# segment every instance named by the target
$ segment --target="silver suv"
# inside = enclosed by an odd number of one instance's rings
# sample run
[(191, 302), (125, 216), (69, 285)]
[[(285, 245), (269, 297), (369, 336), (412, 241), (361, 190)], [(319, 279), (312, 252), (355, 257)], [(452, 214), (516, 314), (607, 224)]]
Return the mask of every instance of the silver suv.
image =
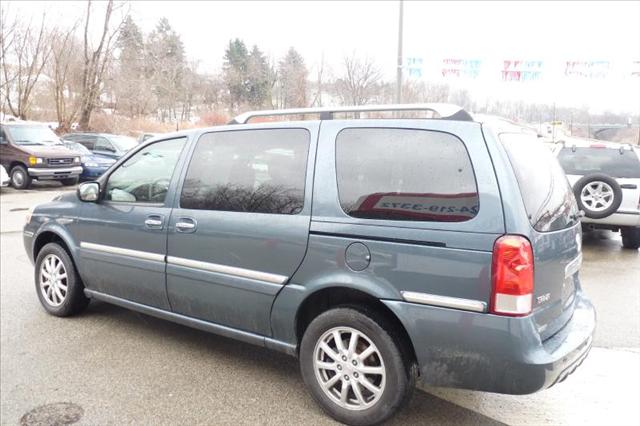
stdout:
[(586, 229), (606, 229), (621, 233), (624, 248), (635, 249), (640, 248), (640, 156), (638, 148), (627, 144), (571, 139), (559, 143), (555, 151), (572, 187), (579, 207), (585, 214), (582, 223)]

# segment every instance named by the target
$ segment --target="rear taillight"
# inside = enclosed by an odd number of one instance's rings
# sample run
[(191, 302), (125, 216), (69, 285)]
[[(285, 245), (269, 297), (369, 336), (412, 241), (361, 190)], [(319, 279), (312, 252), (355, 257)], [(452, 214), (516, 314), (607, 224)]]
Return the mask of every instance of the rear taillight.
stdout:
[(528, 315), (531, 311), (534, 286), (534, 264), (531, 244), (525, 237), (514, 235), (506, 235), (499, 238), (494, 244), (492, 268), (492, 291), (490, 312), (501, 315), (520, 316)]

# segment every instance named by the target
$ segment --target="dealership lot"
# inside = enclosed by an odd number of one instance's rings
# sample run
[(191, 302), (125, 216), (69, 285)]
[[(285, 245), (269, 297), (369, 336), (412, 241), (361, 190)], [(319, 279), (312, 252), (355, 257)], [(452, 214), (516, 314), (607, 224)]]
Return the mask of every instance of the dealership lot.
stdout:
[[(316, 406), (304, 389), (295, 360), (274, 352), (198, 331), (101, 303), (93, 303), (85, 314), (69, 320), (45, 315), (33, 291), (33, 271), (22, 246), (21, 228), (28, 208), (52, 198), (61, 191), (55, 182), (29, 191), (1, 190), (1, 264), (0, 306), (1, 310), (1, 424), (17, 424), (25, 413), (44, 404), (63, 402), (77, 404), (82, 410), (81, 424), (143, 423), (148, 424), (260, 423), (323, 424), (332, 422)], [(608, 231), (585, 235), (582, 284), (598, 310), (598, 327), (592, 352), (580, 369), (564, 383), (542, 393), (520, 397), (430, 388), (416, 391), (411, 403), (393, 422), (399, 424), (639, 424), (640, 418), (637, 402), (640, 398), (640, 252), (621, 249), (619, 238)]]

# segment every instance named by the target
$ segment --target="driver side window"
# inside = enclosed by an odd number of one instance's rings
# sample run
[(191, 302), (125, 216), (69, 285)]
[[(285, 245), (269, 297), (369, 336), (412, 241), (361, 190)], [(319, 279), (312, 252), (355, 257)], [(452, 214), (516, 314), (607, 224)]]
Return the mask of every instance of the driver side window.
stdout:
[(119, 202), (144, 203), (163, 203), (165, 199), (174, 169), (181, 151), (187, 138), (180, 138), (158, 142), (148, 146), (139, 151), (116, 169), (109, 177), (106, 187), (105, 200)]

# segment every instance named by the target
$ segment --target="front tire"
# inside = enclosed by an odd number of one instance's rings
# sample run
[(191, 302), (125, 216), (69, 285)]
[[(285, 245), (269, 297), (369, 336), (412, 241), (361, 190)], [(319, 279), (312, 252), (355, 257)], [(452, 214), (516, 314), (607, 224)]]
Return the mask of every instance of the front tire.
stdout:
[(621, 229), (623, 247), (629, 249), (636, 249), (640, 248), (640, 227), (626, 227)]
[(304, 334), (300, 349), (300, 367), (305, 384), (313, 397), (323, 410), (338, 421), (352, 425), (368, 425), (380, 423), (394, 415), (410, 398), (415, 382), (415, 369), (403, 352), (402, 342), (394, 341), (394, 328), (383, 316), (367, 310), (350, 307), (339, 307), (322, 313), (311, 322)]
[(64, 248), (56, 243), (48, 243), (40, 250), (35, 263), (35, 285), (37, 294), (41, 304), (48, 313), (55, 316), (64, 317), (78, 314), (87, 307), (89, 300), (84, 294), (84, 287), (78, 275), (72, 260)]
[(14, 188), (19, 189), (27, 189), (31, 184), (32, 180), (28, 173), (27, 169), (21, 165), (17, 165), (12, 168), (10, 176), (11, 176), (11, 184)]

